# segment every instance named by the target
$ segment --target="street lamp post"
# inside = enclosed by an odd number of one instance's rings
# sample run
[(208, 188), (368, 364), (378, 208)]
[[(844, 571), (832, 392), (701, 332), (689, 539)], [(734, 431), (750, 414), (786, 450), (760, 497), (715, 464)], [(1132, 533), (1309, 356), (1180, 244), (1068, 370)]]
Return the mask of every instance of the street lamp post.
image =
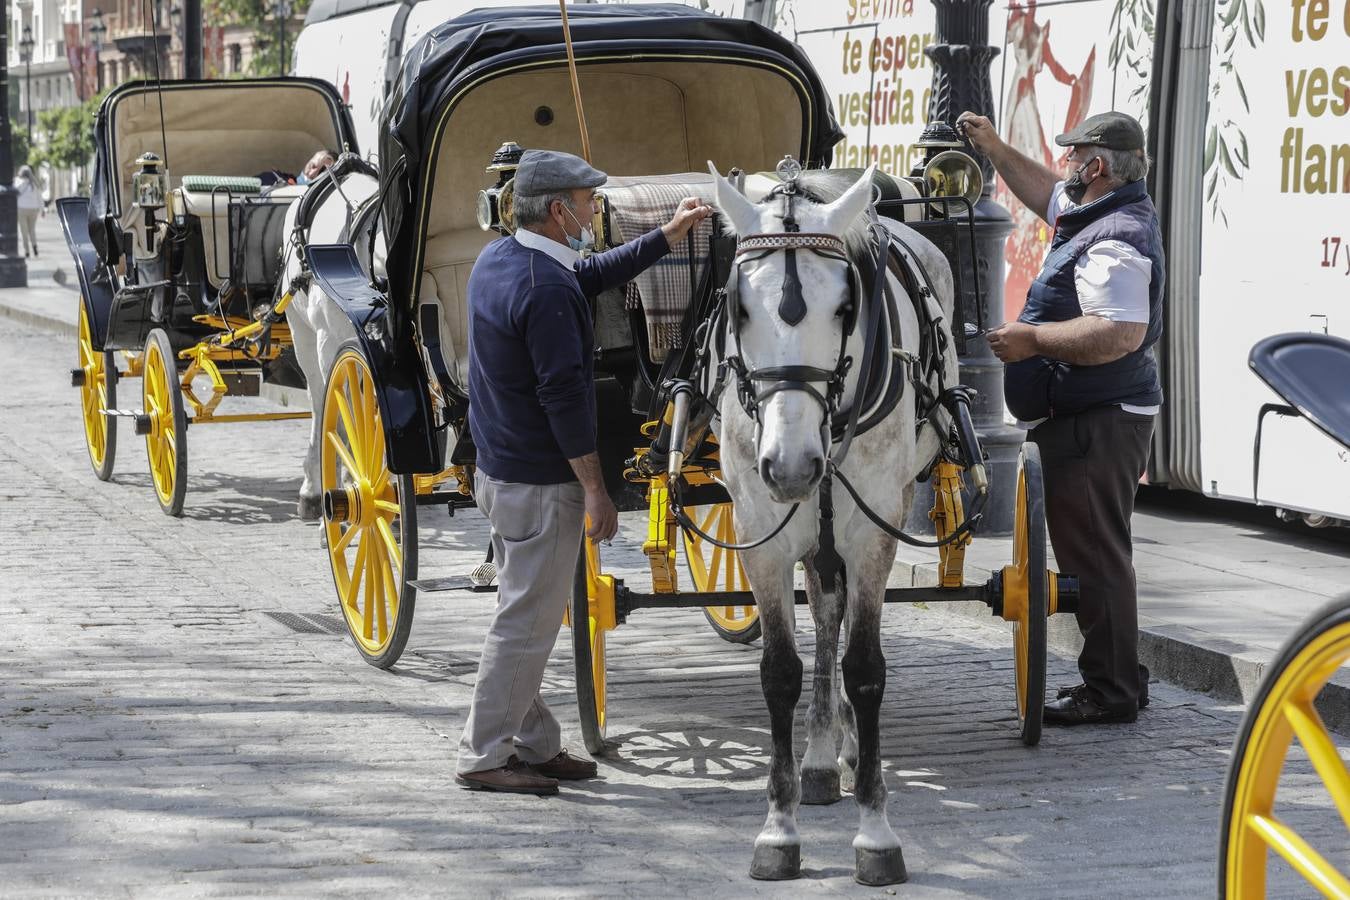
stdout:
[(287, 19), (291, 10), (289, 0), (277, 0), (276, 12), (279, 25), (279, 51), (278, 74), (284, 77), (286, 73), (286, 53)]
[(101, 51), (102, 41), (107, 29), (103, 21), (103, 14), (99, 8), (95, 8), (91, 14), (94, 22), (89, 29), (92, 41), (96, 74), (96, 93), (100, 93), (103, 88), (103, 82), (101, 64)]
[(17, 194), (11, 187), (14, 174), (13, 166), (8, 84), (8, 51), (10, 18), (7, 11), (0, 18), (0, 288), (27, 287), (27, 269), (25, 260), (18, 254)]
[[(936, 10), (936, 43), (923, 49), (934, 65), (932, 96), (928, 113), (929, 122), (942, 122), (952, 125), (965, 109), (993, 119), (995, 110), (989, 65), (1001, 50), (988, 44), (990, 0), (931, 0)], [(960, 361), (960, 382), (976, 390), (971, 416), (985, 454), (991, 493), (980, 529), (980, 534), (1008, 534), (1013, 530), (1018, 456), (1024, 433), (1004, 423), (1003, 366), (985, 340), (967, 340)], [(990, 160), (972, 147), (966, 148), (981, 165), (985, 186), (973, 212), (976, 243), (975, 259), (963, 263), (977, 267), (983, 298), (963, 298), (963, 309), (973, 312), (978, 301), (985, 329), (1003, 323), (1004, 245), (1013, 227), (1010, 213), (991, 198), (995, 174)], [(925, 483), (916, 494), (908, 527), (932, 531), (925, 512), (931, 505), (931, 486)], [(969, 292), (973, 274), (968, 269), (961, 282)]]
[(32, 129), (33, 123), (31, 85), (31, 63), (35, 42), (33, 38), (31, 25), (25, 25), (22, 38), (19, 43), (21, 60), (25, 66), (25, 78), (26, 134), (29, 147), (32, 147)]

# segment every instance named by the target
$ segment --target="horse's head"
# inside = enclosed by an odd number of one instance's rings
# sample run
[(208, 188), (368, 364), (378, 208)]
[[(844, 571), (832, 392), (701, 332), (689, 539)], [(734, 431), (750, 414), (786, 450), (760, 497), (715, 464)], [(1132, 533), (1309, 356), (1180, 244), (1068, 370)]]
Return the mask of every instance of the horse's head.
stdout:
[(844, 359), (862, 299), (843, 241), (871, 201), (873, 167), (831, 203), (814, 202), (800, 192), (784, 194), (778, 188), (760, 203), (752, 203), (709, 165), (716, 178), (716, 201), (729, 228), (738, 238), (736, 262), (728, 288), (727, 354), (739, 360), (736, 370), (743, 404), (756, 423), (756, 467), (773, 500), (783, 503), (808, 499), (826, 472), (830, 418), (843, 392)]

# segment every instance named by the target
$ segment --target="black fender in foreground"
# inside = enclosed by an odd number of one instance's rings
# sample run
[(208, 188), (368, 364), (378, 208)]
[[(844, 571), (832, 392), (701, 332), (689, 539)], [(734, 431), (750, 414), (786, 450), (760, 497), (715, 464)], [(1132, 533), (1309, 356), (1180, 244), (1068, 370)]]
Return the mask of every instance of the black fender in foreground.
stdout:
[(376, 395), (385, 428), (386, 456), (390, 470), (396, 474), (435, 473), (443, 469), (443, 451), (438, 445), (425, 372), (411, 327), (397, 328), (397, 318), (390, 318), (387, 296), (371, 285), (350, 244), (307, 245), (306, 251), (315, 283), (343, 310), (351, 322), (375, 380)]
[(91, 326), (93, 349), (100, 352), (104, 348), (114, 297), (114, 289), (90, 235), (88, 221), (89, 199), (85, 197), (67, 197), (56, 201), (57, 211), (66, 241), (74, 259), (81, 290), (81, 299)]

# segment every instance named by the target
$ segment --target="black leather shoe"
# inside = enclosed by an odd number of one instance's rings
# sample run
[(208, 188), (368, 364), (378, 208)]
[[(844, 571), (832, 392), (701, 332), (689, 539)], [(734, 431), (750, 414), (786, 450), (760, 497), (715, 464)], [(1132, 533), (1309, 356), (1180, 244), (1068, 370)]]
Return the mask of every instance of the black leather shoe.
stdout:
[(549, 761), (528, 764), (534, 772), (546, 777), (559, 780), (583, 780), (597, 777), (598, 771), (597, 764), (592, 760), (572, 757), (565, 748)]
[(1048, 725), (1072, 726), (1090, 724), (1133, 723), (1138, 715), (1134, 709), (1114, 710), (1099, 705), (1084, 685), (1072, 688), (1068, 696), (1058, 698), (1045, 706), (1043, 722)]
[[(1073, 692), (1085, 688), (1084, 683), (1072, 686), (1064, 686), (1059, 688), (1056, 695), (1057, 699), (1062, 699), (1070, 696)], [(1146, 685), (1138, 701), (1138, 709), (1142, 710), (1148, 707), (1149, 703), (1148, 691)]]

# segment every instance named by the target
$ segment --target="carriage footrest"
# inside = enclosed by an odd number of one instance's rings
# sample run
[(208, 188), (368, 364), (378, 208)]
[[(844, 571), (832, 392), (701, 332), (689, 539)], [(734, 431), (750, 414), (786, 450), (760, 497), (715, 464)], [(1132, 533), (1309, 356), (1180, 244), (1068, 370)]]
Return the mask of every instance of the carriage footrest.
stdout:
[(413, 580), (408, 583), (421, 592), (444, 592), (460, 590), (476, 593), (484, 593), (494, 592), (498, 590), (496, 583), (484, 586), (478, 585), (468, 575), (453, 575), (442, 577)]

